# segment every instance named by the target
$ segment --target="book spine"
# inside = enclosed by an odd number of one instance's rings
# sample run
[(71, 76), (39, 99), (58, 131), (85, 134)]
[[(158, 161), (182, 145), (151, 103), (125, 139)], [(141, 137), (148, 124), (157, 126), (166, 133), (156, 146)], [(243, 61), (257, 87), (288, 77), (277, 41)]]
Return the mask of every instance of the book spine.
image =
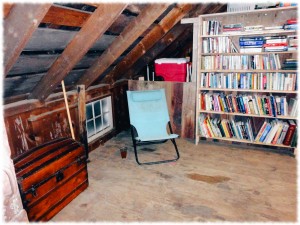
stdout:
[(286, 134), (285, 138), (283, 142), (283, 145), (289, 146), (291, 144), (292, 138), (294, 134), (296, 129), (296, 125), (290, 124)]
[(278, 139), (277, 144), (282, 144), (287, 132), (287, 131), (289, 127), (289, 126), (286, 122), (283, 127), (283, 129)]
[(264, 131), (266, 127), (267, 123), (265, 120), (259, 131), (255, 139), (256, 142), (259, 141), (259, 140), (262, 135), (262, 134)]
[(282, 122), (281, 125), (280, 123), (277, 131), (271, 143), (274, 144), (276, 144), (279, 137), (282, 131), (283, 126)]
[(264, 142), (264, 141), (266, 137), (270, 131), (272, 127), (269, 123), (268, 123), (260, 139), (259, 140), (260, 142)]
[(264, 37), (262, 36), (258, 36), (254, 37), (241, 37), (240, 36), (239, 41), (263, 41), (264, 39)]

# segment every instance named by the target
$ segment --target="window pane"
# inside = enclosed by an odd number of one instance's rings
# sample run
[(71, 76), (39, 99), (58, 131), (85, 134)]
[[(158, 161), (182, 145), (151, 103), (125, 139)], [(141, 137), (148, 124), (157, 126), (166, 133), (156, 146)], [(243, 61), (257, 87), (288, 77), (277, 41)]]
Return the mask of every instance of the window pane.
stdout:
[(87, 122), (87, 136), (89, 137), (95, 134), (94, 121), (93, 120), (89, 122)]
[(100, 101), (98, 101), (94, 103), (94, 109), (95, 117), (99, 116), (101, 114), (100, 107)]
[(88, 104), (90, 105), (86, 105), (86, 119), (89, 120), (92, 118), (93, 118), (92, 105), (93, 104)]
[(102, 99), (102, 112), (108, 112), (109, 111), (108, 102), (108, 98), (104, 98), (106, 99)]
[(102, 123), (101, 116), (95, 119), (96, 127), (96, 132), (98, 132), (102, 130), (103, 128)]
[(109, 113), (104, 113), (103, 122), (103, 126), (106, 127), (110, 125), (110, 122)]

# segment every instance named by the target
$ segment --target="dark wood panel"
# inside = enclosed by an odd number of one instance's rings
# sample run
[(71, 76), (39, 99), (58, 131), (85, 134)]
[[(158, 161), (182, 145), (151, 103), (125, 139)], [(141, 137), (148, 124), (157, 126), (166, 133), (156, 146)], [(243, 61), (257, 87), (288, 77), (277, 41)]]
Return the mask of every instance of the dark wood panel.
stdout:
[[(5, 126), (8, 134), (9, 142), (13, 158), (21, 155), (33, 148), (56, 138), (71, 137), (67, 122), (67, 115), (65, 109), (65, 105), (62, 93), (61, 92), (49, 96), (49, 98), (43, 103), (35, 99), (22, 101), (8, 104), (4, 106)], [(100, 145), (104, 143), (116, 134), (116, 132), (120, 132), (128, 127), (128, 114), (123, 110), (128, 110), (125, 92), (127, 89), (127, 80), (121, 82), (117, 82), (114, 86), (100, 84), (102, 85), (92, 86), (87, 89), (85, 93), (85, 101), (86, 103), (100, 99), (109, 95), (112, 95), (112, 104), (114, 115), (114, 128), (111, 132), (89, 144), (89, 150), (93, 150)], [(68, 100), (70, 107), (72, 122), (75, 134), (75, 138), (81, 142), (79, 131), (79, 122), (78, 102), (79, 96), (77, 90), (67, 92)]]

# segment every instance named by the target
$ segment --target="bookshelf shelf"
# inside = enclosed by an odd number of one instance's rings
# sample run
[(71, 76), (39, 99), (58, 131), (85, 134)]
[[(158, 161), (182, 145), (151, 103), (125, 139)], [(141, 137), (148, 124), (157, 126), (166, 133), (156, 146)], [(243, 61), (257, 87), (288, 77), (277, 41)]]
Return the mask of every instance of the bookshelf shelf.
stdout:
[(295, 73), (298, 71), (296, 70), (253, 70), (249, 69), (247, 70), (199, 70), (199, 72), (208, 73), (231, 73), (235, 72), (240, 73)]
[(234, 37), (239, 36), (237, 37), (244, 36), (248, 36), (265, 35), (271, 35), (288, 34), (295, 34), (296, 30), (260, 30), (262, 31), (251, 32), (227, 33), (227, 34), (209, 35), (204, 35), (201, 37), (206, 38), (223, 37)]
[[(296, 114), (297, 96), (297, 86), (298, 74), (296, 69), (298, 52), (296, 48), (297, 36), (297, 31), (294, 24), (298, 14), (298, 7), (285, 7), (281, 8), (202, 15), (192, 20), (194, 24), (194, 37), (198, 37), (193, 46), (193, 59), (197, 64), (194, 74), (197, 88), (196, 95), (196, 139), (194, 143), (198, 144), (201, 138), (214, 139), (227, 141), (294, 149), (296, 138), (287, 139), (288, 135), (295, 137), (297, 122)], [(269, 116), (270, 109), (272, 114), (277, 116)], [(277, 144), (266, 144), (273, 141)], [(252, 31), (244, 31), (248, 29), (255, 29)], [(258, 138), (261, 142), (254, 142)], [(281, 116), (277, 114), (292, 116)], [(283, 29), (278, 29), (280, 25)]]
[(290, 149), (295, 147), (293, 147), (280, 144), (269, 144), (261, 142), (254, 142), (246, 140), (233, 138), (217, 137), (207, 137), (199, 135), (198, 138), (214, 139), (219, 140), (230, 141), (234, 142), (249, 143), (247, 144), (263, 145), (272, 146), (284, 148), (288, 148)]
[(202, 91), (217, 91), (234, 92), (252, 92), (269, 93), (280, 93), (293, 94), (297, 94), (297, 91), (290, 91), (282, 90), (284, 91), (278, 90), (267, 90), (251, 89), (234, 89), (218, 88), (206, 88), (204, 87), (197, 90)]
[(274, 51), (272, 52), (259, 52), (243, 53), (203, 53), (202, 56), (210, 56), (223, 55), (227, 55), (231, 56), (236, 55), (258, 55), (275, 54), (295, 54), (298, 52), (296, 51)]
[(286, 116), (277, 116), (277, 117), (265, 115), (250, 114), (238, 113), (234, 113), (219, 111), (213, 111), (203, 110), (199, 110), (199, 113), (217, 114), (223, 115), (238, 116), (255, 117), (267, 118), (280, 119), (288, 120), (290, 119), (294, 120), (298, 119), (296, 117)]

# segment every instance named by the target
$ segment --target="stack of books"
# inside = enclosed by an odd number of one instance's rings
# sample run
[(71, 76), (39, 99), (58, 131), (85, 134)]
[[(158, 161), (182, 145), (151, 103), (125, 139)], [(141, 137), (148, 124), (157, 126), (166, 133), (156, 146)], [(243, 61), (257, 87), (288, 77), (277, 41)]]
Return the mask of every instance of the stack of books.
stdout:
[(297, 20), (296, 18), (292, 18), (292, 19), (287, 20), (286, 24), (283, 25), (283, 29), (286, 30), (297, 30)]
[(288, 45), (287, 36), (285, 35), (280, 35), (276, 36), (268, 36), (264, 37), (264, 42), (263, 47), (265, 52), (280, 51), (287, 51), (288, 49)]
[(287, 35), (288, 43), (288, 50), (291, 51), (296, 51), (298, 46), (298, 39), (297, 35), (289, 35), (288, 37)]
[(245, 26), (244, 29), (245, 32), (251, 32), (254, 31), (252, 32), (260, 31), (264, 29), (264, 26), (262, 25), (253, 25), (251, 26)]
[(297, 59), (285, 59), (285, 61), (284, 61), (282, 69), (287, 70), (296, 70), (297, 68)]
[(264, 37), (260, 36), (256, 36), (252, 37), (241, 37), (239, 38), (240, 52), (242, 53), (257, 52), (261, 52), (264, 42)]
[(233, 24), (223, 25), (223, 34), (238, 33), (242, 31), (243, 31), (243, 25), (240, 23), (236, 23), (238, 24)]

